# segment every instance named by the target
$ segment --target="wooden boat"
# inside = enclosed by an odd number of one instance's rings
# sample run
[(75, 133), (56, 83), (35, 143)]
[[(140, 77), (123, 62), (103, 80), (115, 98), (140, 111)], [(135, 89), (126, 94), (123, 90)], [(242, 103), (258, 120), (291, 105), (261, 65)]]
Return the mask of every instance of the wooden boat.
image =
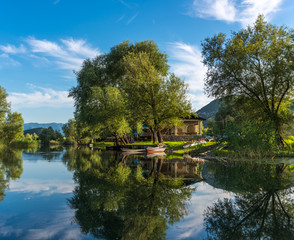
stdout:
[(147, 147), (146, 151), (147, 149), (147, 154), (153, 153), (157, 153), (164, 152), (166, 150), (166, 146), (162, 147)]
[(190, 142), (184, 144), (183, 147), (184, 149), (190, 147), (202, 144), (206, 143), (206, 141), (204, 140), (199, 140), (201, 141), (196, 141), (192, 142), (188, 143)]
[(125, 148), (121, 148), (121, 151), (124, 153), (130, 153), (128, 154), (134, 153), (132, 154), (139, 153), (145, 153), (146, 151), (146, 149), (135, 149)]
[(197, 145), (197, 142), (192, 142), (194, 143), (187, 143), (183, 145), (183, 147), (184, 149), (190, 147)]
[(161, 158), (166, 157), (166, 156), (165, 152), (150, 153), (147, 152), (146, 158), (147, 157), (148, 158), (152, 158), (156, 157)]

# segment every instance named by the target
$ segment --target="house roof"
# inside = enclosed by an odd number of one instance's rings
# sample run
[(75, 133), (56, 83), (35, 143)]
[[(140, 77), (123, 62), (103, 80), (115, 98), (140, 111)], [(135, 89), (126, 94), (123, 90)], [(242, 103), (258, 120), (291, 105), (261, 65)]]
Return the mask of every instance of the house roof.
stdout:
[(193, 114), (190, 115), (190, 116), (182, 118), (182, 119), (187, 120), (197, 120), (204, 121), (207, 119), (200, 117), (199, 117)]

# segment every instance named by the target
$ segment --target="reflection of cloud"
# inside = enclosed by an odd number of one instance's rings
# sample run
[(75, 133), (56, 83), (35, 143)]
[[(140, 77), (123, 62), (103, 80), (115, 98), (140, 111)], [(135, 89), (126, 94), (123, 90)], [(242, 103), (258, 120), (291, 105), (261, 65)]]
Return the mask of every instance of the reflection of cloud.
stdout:
[(68, 91), (58, 91), (48, 88), (34, 87), (38, 90), (35, 90), (31, 93), (20, 93), (10, 92), (8, 97), (8, 101), (12, 103), (12, 104), (15, 109), (22, 108), (48, 107), (58, 108), (61, 107), (73, 107), (73, 99), (68, 97)]
[(84, 235), (82, 235), (79, 229), (79, 226), (71, 223), (72, 218), (73, 220), (74, 215), (73, 211), (69, 209), (65, 206), (57, 211), (45, 212), (35, 212), (32, 208), (32, 210), (20, 218), (15, 216), (1, 216), (0, 225), (0, 238), (5, 237), (11, 239), (38, 240), (45, 239), (79, 240), (82, 239), (89, 239)]
[(193, 107), (197, 110), (202, 107), (210, 101), (212, 100), (205, 96), (203, 91), (204, 85), (204, 80), (206, 72), (206, 67), (202, 63), (202, 57), (200, 49), (196, 46), (191, 45), (184, 43), (179, 42), (175, 42), (170, 44), (169, 52), (171, 57), (170, 56), (171, 71), (175, 73), (178, 76), (184, 79), (189, 86), (189, 97), (193, 103)]
[(10, 187), (9, 191), (14, 192), (36, 193), (41, 193), (42, 196), (49, 196), (53, 194), (59, 193), (60, 194), (70, 193), (73, 191), (74, 187), (72, 180), (62, 180), (50, 179), (46, 180), (34, 179), (21, 179), (23, 180), (19, 180), (10, 182)]
[(193, 11), (189, 14), (202, 18), (212, 18), (217, 20), (221, 20), (229, 22), (240, 22), (244, 26), (245, 26), (254, 22), (259, 14), (263, 14), (267, 19), (274, 13), (278, 11), (281, 4), (283, 0), (243, 0), (239, 1), (235, 0), (194, 0), (193, 5)]
[(184, 219), (170, 227), (167, 233), (167, 239), (204, 239), (206, 236), (203, 229), (203, 214), (205, 209), (210, 206), (219, 199), (230, 198), (230, 193), (224, 191), (220, 189), (216, 189), (212, 187), (204, 182), (196, 184), (197, 188), (192, 197), (189, 205), (188, 211), (188, 215)]

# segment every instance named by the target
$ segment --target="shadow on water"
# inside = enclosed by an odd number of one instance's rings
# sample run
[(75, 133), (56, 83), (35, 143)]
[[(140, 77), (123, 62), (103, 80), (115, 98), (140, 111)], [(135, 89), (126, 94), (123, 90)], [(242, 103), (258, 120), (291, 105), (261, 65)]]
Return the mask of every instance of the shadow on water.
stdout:
[(224, 164), (208, 163), (203, 173), (207, 180), (212, 186), (224, 189), (235, 193), (235, 197), (231, 199), (218, 200), (213, 206), (207, 208), (204, 213), (204, 224), (208, 235), (208, 239), (294, 239), (294, 219), (293, 196), (294, 166), (290, 166), (285, 164), (258, 164), (251, 162), (231, 162)]

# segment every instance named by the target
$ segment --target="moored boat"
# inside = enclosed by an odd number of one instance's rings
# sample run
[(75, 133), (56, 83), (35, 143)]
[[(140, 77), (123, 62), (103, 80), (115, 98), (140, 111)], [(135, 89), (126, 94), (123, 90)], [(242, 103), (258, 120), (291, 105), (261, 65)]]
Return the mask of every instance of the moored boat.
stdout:
[(121, 151), (125, 153), (144, 153), (147, 151), (144, 149), (135, 149), (125, 148), (121, 148)]
[(153, 158), (157, 157), (158, 158), (162, 158), (166, 157), (166, 156), (165, 152), (150, 153), (147, 152), (146, 158)]

